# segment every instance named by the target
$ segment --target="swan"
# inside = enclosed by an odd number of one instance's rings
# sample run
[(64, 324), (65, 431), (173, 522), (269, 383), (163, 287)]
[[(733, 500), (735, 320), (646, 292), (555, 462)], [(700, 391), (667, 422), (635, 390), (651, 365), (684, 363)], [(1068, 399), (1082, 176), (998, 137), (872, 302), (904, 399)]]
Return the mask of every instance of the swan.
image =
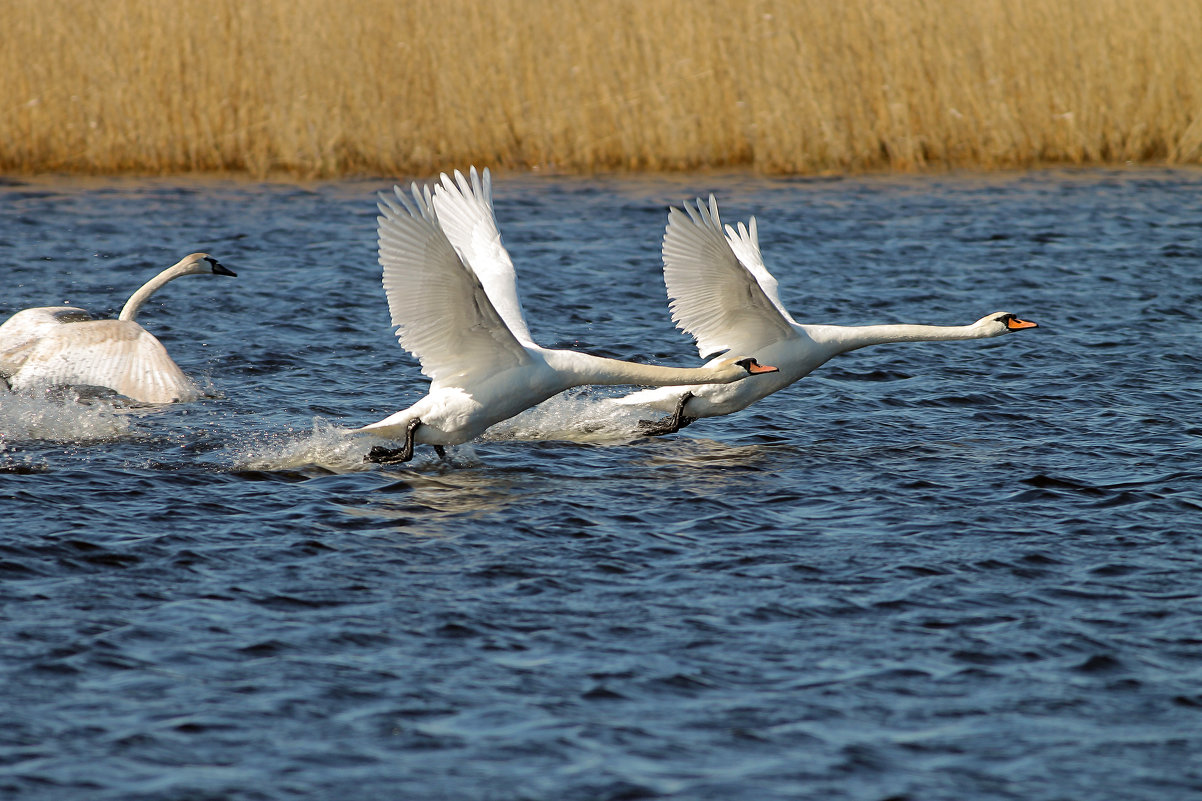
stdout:
[(795, 321), (780, 300), (777, 281), (765, 267), (759, 245), (756, 220), (723, 229), (716, 200), (711, 193), (708, 206), (700, 199), (679, 209), (671, 208), (663, 242), (664, 276), (673, 319), (679, 328), (693, 336), (703, 360), (728, 351), (753, 353), (779, 367), (776, 373), (757, 380), (733, 385), (641, 390), (609, 401), (616, 404), (648, 406), (671, 414), (658, 422), (640, 421), (640, 429), (649, 436), (673, 433), (698, 418), (731, 414), (801, 379), (836, 355), (871, 345), (898, 342), (966, 340), (988, 338), (1038, 326), (1007, 312), (994, 312), (967, 326), (942, 326), (899, 324), (855, 326), (801, 324)]
[(196, 400), (201, 394), (197, 386), (175, 364), (160, 341), (134, 320), (138, 312), (151, 295), (171, 281), (184, 275), (236, 275), (206, 253), (191, 253), (147, 282), (128, 299), (116, 320), (96, 320), (84, 309), (66, 306), (29, 308), (16, 313), (0, 326), (0, 372), (13, 390), (40, 388), (55, 385), (85, 385), (105, 387), (142, 403), (161, 403)]
[(353, 430), (405, 442), (402, 448), (373, 447), (364, 460), (388, 464), (410, 460), (416, 443), (430, 444), (443, 457), (443, 446), (466, 442), (492, 426), (569, 388), (589, 384), (689, 385), (732, 382), (776, 371), (750, 357), (722, 358), (703, 368), (685, 369), (638, 364), (566, 350), (539, 347), (530, 336), (518, 298), (514, 266), (502, 243), (492, 206), (490, 173), (486, 167), (481, 175), (472, 167), (469, 179), (456, 170), (453, 180), (444, 172), (433, 190), (412, 185), (410, 198), (397, 186), (392, 195), (380, 194), (378, 225), (379, 256), (389, 311), (401, 345), (420, 361), (422, 372), (432, 380), (428, 394), (410, 407), (371, 424)]

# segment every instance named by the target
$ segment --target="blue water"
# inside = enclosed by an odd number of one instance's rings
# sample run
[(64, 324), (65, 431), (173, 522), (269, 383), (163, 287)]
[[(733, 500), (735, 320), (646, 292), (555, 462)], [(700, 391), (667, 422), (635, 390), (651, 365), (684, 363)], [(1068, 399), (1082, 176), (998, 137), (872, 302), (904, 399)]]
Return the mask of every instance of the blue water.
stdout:
[(375, 261), (373, 196), (385, 179), (294, 186), (226, 181), (46, 179), (0, 185), (0, 317), (29, 306), (70, 303), (113, 316), (136, 285), (189, 251), (206, 250), (238, 273), (238, 279), (184, 278), (157, 295), (139, 319), (216, 398), (154, 412), (130, 410), (108, 398), (0, 398), (0, 797), (28, 799), (865, 799), (1176, 799), (1202, 796), (1202, 436), (1197, 399), (1202, 388), (1202, 171), (1119, 170), (971, 176), (787, 180), (733, 174), (653, 178), (495, 176), (496, 212), (515, 262), (530, 327), (539, 343), (664, 364), (696, 364), (692, 343), (671, 326), (658, 265), (666, 205), (714, 190), (729, 223), (757, 214), (765, 257), (800, 322), (964, 324), (1001, 309), (1038, 321), (1042, 328), (989, 341), (885, 346), (852, 353), (737, 415), (701, 420), (672, 438), (636, 440), (614, 419), (606, 436), (580, 434), (608, 390), (574, 392), (438, 459), (424, 447), (410, 464), (386, 470), (360, 463), (369, 444), (341, 433), (411, 404), (425, 381), (392, 337)]

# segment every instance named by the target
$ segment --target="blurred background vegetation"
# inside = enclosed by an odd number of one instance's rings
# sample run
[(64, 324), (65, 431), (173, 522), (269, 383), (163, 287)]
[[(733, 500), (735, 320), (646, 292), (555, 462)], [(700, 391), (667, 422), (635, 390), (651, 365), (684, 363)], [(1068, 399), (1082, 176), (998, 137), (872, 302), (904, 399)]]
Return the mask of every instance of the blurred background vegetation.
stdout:
[(585, 172), (603, 170), (686, 170), (739, 167), (773, 174), (1138, 162), (1196, 164), (1202, 161), (1202, 3), (1197, 0), (670, 0), (480, 0), (177, 0), (7, 0), (0, 32), (0, 172), (140, 173), (233, 172), (257, 176), (416, 175), (473, 162), (504, 168)]

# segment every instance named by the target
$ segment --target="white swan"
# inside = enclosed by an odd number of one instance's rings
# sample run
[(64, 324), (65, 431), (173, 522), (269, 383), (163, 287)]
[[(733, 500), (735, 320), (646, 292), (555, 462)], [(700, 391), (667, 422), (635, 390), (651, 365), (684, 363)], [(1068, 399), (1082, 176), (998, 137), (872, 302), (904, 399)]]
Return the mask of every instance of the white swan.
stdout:
[(415, 442), (431, 444), (442, 455), (442, 446), (467, 442), (491, 426), (569, 388), (587, 384), (632, 384), (679, 385), (738, 381), (757, 373), (775, 372), (749, 357), (720, 359), (705, 368), (685, 369), (637, 364), (565, 350), (542, 348), (533, 342), (522, 314), (512, 262), (502, 243), (492, 207), (490, 174), (486, 168), (481, 176), (472, 167), (469, 180), (456, 170), (454, 181), (444, 173), (434, 191), (413, 185), (411, 199), (395, 186), (394, 197), (381, 195), (378, 235), (384, 287), (391, 316), (401, 345), (420, 360), (423, 372), (433, 380), (428, 394), (409, 408), (354, 431), (405, 441), (402, 449), (373, 448), (366, 459), (387, 464), (410, 460)]
[(664, 275), (674, 322), (694, 337), (703, 360), (728, 351), (753, 353), (779, 367), (778, 373), (757, 380), (729, 386), (698, 386), (684, 389), (648, 389), (611, 400), (620, 405), (643, 405), (670, 412), (672, 416), (658, 423), (643, 422), (641, 426), (648, 435), (671, 433), (698, 418), (729, 414), (794, 383), (836, 355), (871, 345), (895, 342), (983, 339), (1038, 326), (1005, 312), (995, 312), (966, 327), (894, 324), (862, 326), (810, 325), (797, 323), (780, 302), (776, 279), (766, 270), (759, 246), (756, 220), (723, 229), (713, 194), (707, 205), (701, 200), (671, 210), (663, 241)]
[(116, 320), (95, 320), (85, 310), (74, 307), (43, 307), (21, 310), (0, 325), (0, 372), (14, 390), (42, 388), (57, 385), (82, 385), (104, 387), (141, 402), (160, 403), (195, 400), (201, 394), (197, 386), (176, 365), (160, 342), (133, 319), (151, 294), (176, 278), (187, 275), (236, 275), (207, 254), (194, 252), (155, 276), (129, 298)]

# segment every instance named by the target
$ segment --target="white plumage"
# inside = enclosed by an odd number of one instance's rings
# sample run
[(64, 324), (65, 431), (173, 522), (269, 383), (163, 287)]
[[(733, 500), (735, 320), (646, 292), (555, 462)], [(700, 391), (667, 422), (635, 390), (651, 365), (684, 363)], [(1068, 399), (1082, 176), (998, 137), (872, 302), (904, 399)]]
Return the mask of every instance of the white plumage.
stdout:
[(369, 460), (394, 463), (410, 459), (415, 442), (440, 446), (465, 442), (498, 423), (570, 387), (588, 384), (633, 384), (672, 385), (739, 381), (757, 372), (773, 372), (750, 358), (725, 358), (703, 368), (685, 369), (636, 364), (572, 351), (542, 348), (532, 341), (521, 310), (512, 261), (503, 245), (492, 207), (490, 175), (486, 168), (481, 175), (472, 167), (467, 178), (457, 170), (453, 179), (444, 173), (433, 192), (413, 184), (409, 198), (397, 186), (392, 196), (381, 196), (378, 224), (379, 254), (388, 305), (401, 345), (421, 361), (422, 372), (433, 380), (428, 394), (411, 407), (356, 430), (406, 442), (401, 449), (373, 448)]
[(95, 320), (85, 310), (73, 307), (41, 307), (19, 311), (0, 326), (0, 372), (13, 390), (33, 390), (60, 385), (105, 387), (140, 402), (153, 403), (194, 400), (200, 396), (199, 388), (177, 366), (159, 340), (134, 321), (135, 315), (148, 298), (165, 284), (184, 275), (235, 275), (205, 253), (193, 253), (155, 276), (130, 297), (116, 320)]
[(799, 380), (836, 355), (870, 345), (894, 342), (980, 339), (1037, 326), (1003, 311), (991, 314), (966, 327), (894, 324), (863, 326), (810, 325), (796, 322), (780, 300), (777, 281), (767, 270), (760, 250), (756, 220), (735, 227), (721, 225), (716, 199), (711, 195), (707, 204), (701, 200), (671, 210), (663, 241), (664, 276), (673, 319), (677, 327), (693, 336), (703, 359), (719, 358), (725, 352), (752, 353), (780, 368), (773, 376), (728, 386), (704, 386), (643, 390), (611, 401), (621, 405), (643, 405), (674, 414), (666, 422), (646, 425), (648, 434), (672, 433), (697, 418), (733, 413)]

